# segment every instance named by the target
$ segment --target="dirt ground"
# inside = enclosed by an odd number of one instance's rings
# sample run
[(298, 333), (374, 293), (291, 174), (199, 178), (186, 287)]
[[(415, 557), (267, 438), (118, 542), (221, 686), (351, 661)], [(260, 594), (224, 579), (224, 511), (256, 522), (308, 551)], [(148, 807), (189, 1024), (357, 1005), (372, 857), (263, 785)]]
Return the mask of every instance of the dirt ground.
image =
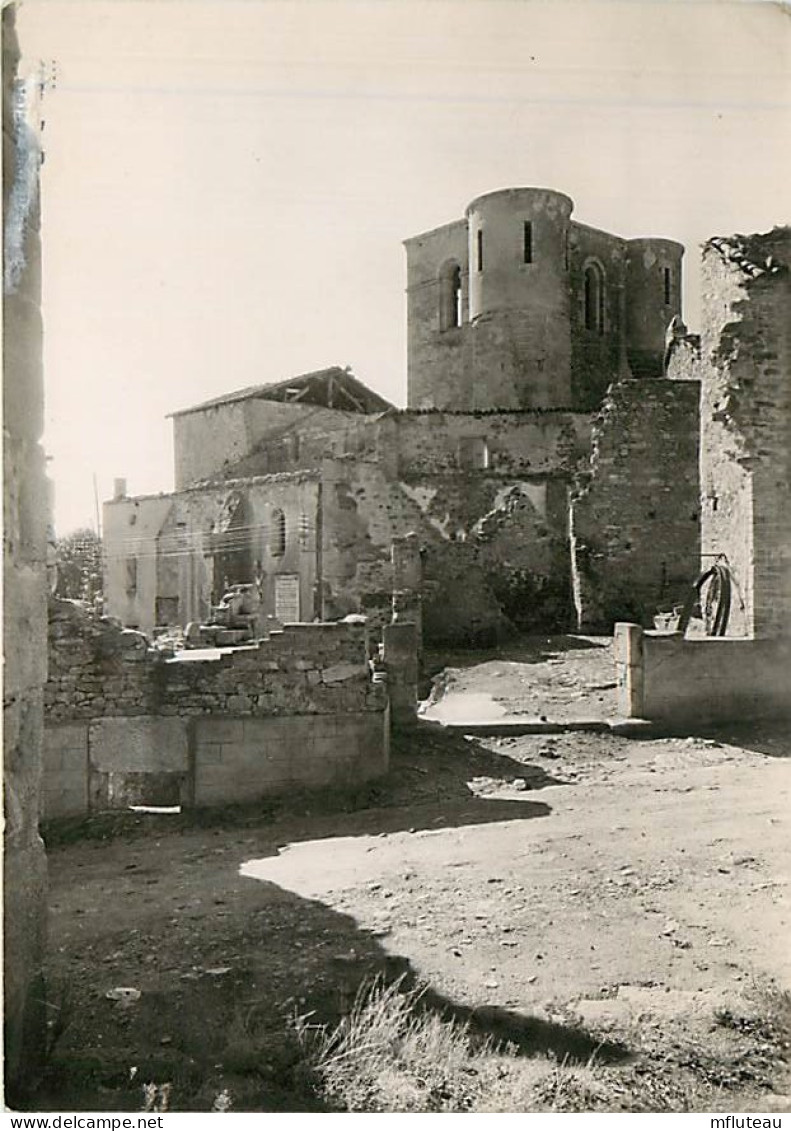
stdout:
[(600, 720), (617, 715), (615, 672), (612, 654), (612, 638), (576, 635), (523, 639), (489, 653), (429, 653), (424, 659), (424, 667), (433, 678), (425, 690), (427, 700), (422, 712), (425, 718), (444, 722), (489, 721), (515, 716), (556, 721)]
[[(601, 1064), (600, 1092), (593, 1098), (553, 1093), (555, 1109), (683, 1110), (708, 1095), (707, 1109), (782, 1111), (789, 1109), (788, 1034), (777, 1020), (780, 996), (791, 987), (789, 924), (791, 740), (787, 727), (765, 725), (703, 737), (644, 740), (584, 733), (480, 739), (426, 725), (396, 740), (389, 777), (349, 798), (301, 796), (286, 809), (271, 805), (193, 818), (166, 815), (92, 821), (77, 840), (50, 833), (50, 952), (48, 970), (53, 1049), (46, 1077), (29, 1104), (33, 1108), (140, 1110), (144, 1084), (155, 1084), (172, 1110), (210, 1110), (223, 1094), (233, 1110), (328, 1110), (294, 1042), (290, 1022), (296, 1014), (333, 1022), (348, 1008), (361, 981), (377, 972), (427, 986), (426, 1007), (469, 1022), (478, 1033), (511, 1042), (540, 1082), (567, 1064)], [(543, 676), (559, 665), (528, 659)], [(134, 1000), (114, 1000), (117, 988), (132, 988)], [(529, 713), (554, 714), (539, 697)], [(511, 668), (506, 681), (518, 685), (525, 673)], [(478, 685), (490, 694), (490, 669)], [(591, 670), (589, 685), (608, 682)]]

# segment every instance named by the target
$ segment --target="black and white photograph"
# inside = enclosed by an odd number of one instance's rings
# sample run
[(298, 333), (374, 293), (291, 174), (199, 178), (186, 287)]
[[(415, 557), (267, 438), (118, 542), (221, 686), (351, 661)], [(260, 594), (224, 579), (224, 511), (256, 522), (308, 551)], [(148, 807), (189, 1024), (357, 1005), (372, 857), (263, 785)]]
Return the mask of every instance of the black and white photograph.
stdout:
[(782, 1128), (791, 1097), (791, 5), (760, 0), (4, 0), (3, 5), (3, 1101), (9, 1128), (166, 1129), (183, 1113), (300, 1120), (327, 1114), (525, 1114), (541, 1127), (611, 1113), (707, 1129)]

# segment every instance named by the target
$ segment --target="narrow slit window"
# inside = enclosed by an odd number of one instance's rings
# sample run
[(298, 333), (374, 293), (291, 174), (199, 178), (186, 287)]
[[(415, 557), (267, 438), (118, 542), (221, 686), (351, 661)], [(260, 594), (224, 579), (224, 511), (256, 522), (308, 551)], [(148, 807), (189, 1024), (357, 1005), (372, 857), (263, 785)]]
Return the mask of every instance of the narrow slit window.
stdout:
[(664, 295), (664, 301), (665, 305), (669, 305), (671, 301), (671, 272), (669, 267), (665, 267), (663, 271)]
[(532, 221), (525, 221), (523, 225), (523, 262), (530, 265), (533, 261), (533, 226)]
[(483, 229), (478, 229), (477, 234), (477, 269), (479, 272), (483, 270)]
[(462, 305), (462, 293), (461, 270), (458, 264), (451, 262), (443, 267), (439, 280), (439, 322), (441, 331), (461, 327)]
[(270, 549), (271, 555), (275, 557), (279, 557), (285, 555), (286, 545), (286, 517), (284, 512), (279, 509), (275, 509), (272, 515), (272, 525)]

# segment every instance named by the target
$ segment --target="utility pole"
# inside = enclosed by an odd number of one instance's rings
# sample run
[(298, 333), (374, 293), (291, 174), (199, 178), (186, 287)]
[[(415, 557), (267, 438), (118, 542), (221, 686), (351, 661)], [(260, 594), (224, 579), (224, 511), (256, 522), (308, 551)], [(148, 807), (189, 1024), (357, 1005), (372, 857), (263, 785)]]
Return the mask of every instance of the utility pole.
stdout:
[(97, 476), (94, 471), (93, 476), (94, 499), (95, 503), (95, 517), (97, 538), (101, 539), (101, 527), (99, 503), (97, 480)]

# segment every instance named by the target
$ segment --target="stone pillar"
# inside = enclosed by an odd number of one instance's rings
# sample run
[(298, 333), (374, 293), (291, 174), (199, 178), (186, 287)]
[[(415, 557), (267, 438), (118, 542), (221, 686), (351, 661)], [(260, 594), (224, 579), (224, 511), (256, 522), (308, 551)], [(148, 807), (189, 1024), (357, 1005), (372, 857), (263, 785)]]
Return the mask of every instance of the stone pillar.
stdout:
[(620, 622), (614, 625), (614, 650), (617, 679), (617, 697), (619, 714), (626, 718), (643, 718), (644, 708), (643, 628), (636, 624)]
[(418, 637), (416, 624), (403, 622), (388, 625), (383, 627), (383, 658), (387, 671), (387, 683), (389, 695), (391, 722), (394, 727), (405, 727), (415, 725), (418, 699)]
[(393, 571), (392, 619), (394, 623), (411, 623), (416, 626), (417, 646), (420, 651), (422, 644), (422, 601), (423, 569), (418, 536), (414, 533), (392, 539), (391, 556)]
[(36, 111), (37, 84), (23, 85), (18, 78), (19, 52), (16, 37), (14, 7), (6, 7), (2, 14), (3, 56), (3, 162), (4, 288), (3, 318), (4, 474), (4, 662), (3, 713), (5, 823), (4, 882), (4, 985), (6, 1099), (11, 1099), (33, 1080), (44, 1049), (45, 1025), (42, 969), (45, 943), (46, 858), (38, 830), (42, 766), (43, 694), (47, 665), (47, 549), (48, 495), (43, 452), (39, 442), (43, 428), (43, 388), (38, 187), (39, 156)]

